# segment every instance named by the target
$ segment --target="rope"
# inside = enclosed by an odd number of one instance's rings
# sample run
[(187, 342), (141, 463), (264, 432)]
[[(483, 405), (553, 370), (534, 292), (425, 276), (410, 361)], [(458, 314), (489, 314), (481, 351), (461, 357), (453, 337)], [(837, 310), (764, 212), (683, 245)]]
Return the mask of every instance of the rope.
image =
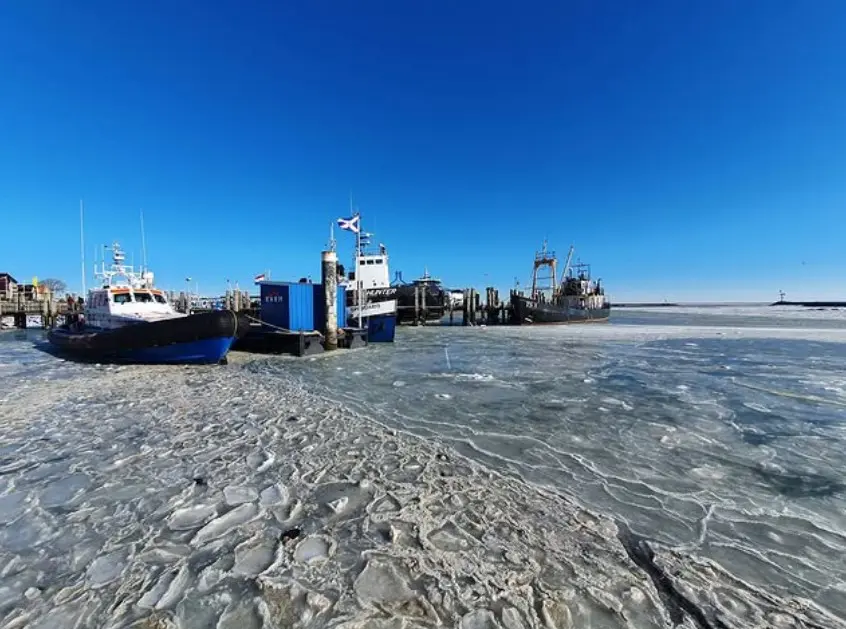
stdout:
[[(242, 315), (251, 321), (274, 329), (282, 332), (294, 334), (300, 331), (294, 331), (262, 321), (263, 320), (255, 318), (248, 315), (244, 314)], [(312, 332), (317, 334), (321, 339), (325, 338), (323, 334), (316, 330)]]

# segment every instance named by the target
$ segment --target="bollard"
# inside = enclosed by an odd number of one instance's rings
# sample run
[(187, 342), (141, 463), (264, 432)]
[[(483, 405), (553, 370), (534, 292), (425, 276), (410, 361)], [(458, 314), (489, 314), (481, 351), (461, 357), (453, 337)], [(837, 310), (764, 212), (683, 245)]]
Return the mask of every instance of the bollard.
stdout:
[(324, 292), (325, 324), (324, 336), (325, 334), (324, 349), (328, 351), (337, 349), (338, 345), (337, 316), (337, 253), (330, 250), (322, 252), (322, 264), (321, 269)]

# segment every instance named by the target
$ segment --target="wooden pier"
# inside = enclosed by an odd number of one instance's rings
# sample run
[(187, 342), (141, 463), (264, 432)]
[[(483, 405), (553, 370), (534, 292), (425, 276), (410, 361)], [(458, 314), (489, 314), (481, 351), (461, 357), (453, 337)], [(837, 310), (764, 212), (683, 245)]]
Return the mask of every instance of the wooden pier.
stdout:
[(36, 316), (41, 318), (41, 326), (45, 329), (55, 326), (60, 317), (64, 317), (70, 310), (67, 302), (49, 299), (37, 300), (24, 300), (20, 294), (18, 299), (0, 301), (0, 317), (12, 317), (16, 328), (23, 329), (27, 327), (27, 318)]

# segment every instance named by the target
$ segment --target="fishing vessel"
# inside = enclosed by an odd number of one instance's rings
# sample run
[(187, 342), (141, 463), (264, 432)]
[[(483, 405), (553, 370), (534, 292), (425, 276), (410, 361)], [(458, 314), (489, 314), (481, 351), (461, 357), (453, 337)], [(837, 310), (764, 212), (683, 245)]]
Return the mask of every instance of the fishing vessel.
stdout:
[(374, 234), (361, 231), (361, 215), (357, 212), (350, 218), (340, 218), (337, 223), (341, 229), (352, 232), (356, 235), (353, 269), (342, 283), (346, 286), (348, 324), (354, 327), (367, 329), (368, 342), (394, 342), (397, 314), (397, 288), (389, 283), (389, 259), (386, 247), (380, 243), (377, 250), (373, 250), (371, 240)]
[(154, 274), (146, 269), (137, 272), (125, 262), (125, 254), (116, 241), (111, 247), (112, 264), (106, 268), (105, 259), (95, 273), (99, 285), (88, 292), (82, 313), (69, 316), (65, 324), (50, 331), (48, 337), (51, 344), (60, 350), (84, 359), (136, 363), (218, 363), (224, 360), (234, 340), (248, 329), (233, 311), (220, 310), (189, 315), (175, 311), (164, 292), (154, 287)]
[(573, 323), (605, 322), (609, 319), (611, 307), (600, 280), (592, 281), (589, 264), (572, 263), (574, 247), (570, 247), (559, 282), (557, 274), (557, 259), (554, 252), (548, 250), (546, 240), (541, 250), (536, 253), (533, 269), (531, 293), (527, 295), (515, 292), (511, 298), (511, 323), (520, 325), (529, 324)]
[(395, 283), (397, 290), (397, 322), (401, 324), (408, 323), (423, 323), (427, 321), (439, 321), (449, 309), (449, 300), (448, 293), (444, 289), (440, 280), (429, 275), (428, 270), (424, 268), (424, 274), (410, 283), (402, 281), (400, 275)]

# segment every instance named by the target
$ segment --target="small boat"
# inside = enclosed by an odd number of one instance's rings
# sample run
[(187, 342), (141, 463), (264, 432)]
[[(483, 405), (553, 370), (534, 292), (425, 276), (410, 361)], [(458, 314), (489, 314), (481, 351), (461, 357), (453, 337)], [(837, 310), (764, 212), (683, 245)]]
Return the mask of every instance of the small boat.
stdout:
[(223, 361), (236, 338), (247, 332), (249, 326), (232, 311), (220, 310), (189, 315), (175, 311), (164, 292), (153, 287), (153, 274), (146, 270), (138, 273), (125, 264), (125, 255), (117, 242), (112, 245), (113, 262), (108, 270), (104, 264), (94, 275), (103, 281), (98, 288), (90, 290), (82, 313), (69, 315), (64, 325), (52, 329), (48, 334), (49, 341), (58, 350), (86, 360), (150, 364), (219, 363)]
[(361, 216), (357, 212), (349, 219), (339, 219), (338, 224), (344, 229), (356, 233), (356, 247), (354, 255), (354, 269), (342, 283), (346, 287), (348, 324), (354, 327), (367, 329), (367, 342), (394, 342), (397, 317), (397, 288), (390, 285), (388, 255), (386, 247), (380, 243), (378, 252), (369, 250), (373, 234), (361, 231)]
[(607, 299), (600, 280), (592, 281), (590, 274), (590, 266), (586, 264), (571, 264), (575, 247), (570, 248), (560, 282), (558, 282), (556, 273), (557, 259), (554, 252), (548, 251), (545, 241), (542, 250), (536, 254), (534, 263), (531, 294), (527, 295), (516, 292), (512, 293), (511, 302), (511, 323), (519, 325), (532, 324), (603, 322), (609, 320), (611, 307)]

